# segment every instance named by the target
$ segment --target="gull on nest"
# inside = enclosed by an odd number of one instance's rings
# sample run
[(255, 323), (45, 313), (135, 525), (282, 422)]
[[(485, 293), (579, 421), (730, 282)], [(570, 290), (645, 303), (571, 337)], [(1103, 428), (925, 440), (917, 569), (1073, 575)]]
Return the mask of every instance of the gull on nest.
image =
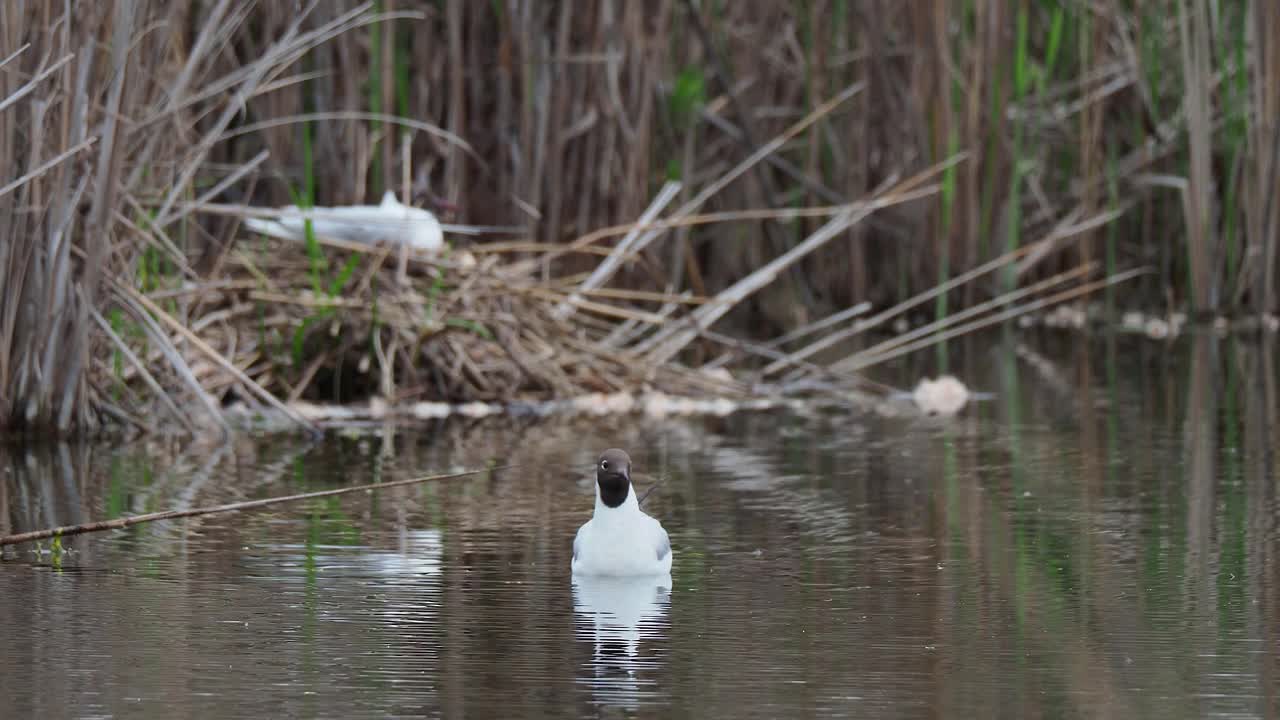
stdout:
[(352, 242), (373, 244), (384, 241), (407, 244), (410, 248), (432, 252), (438, 251), (444, 246), (442, 226), (430, 211), (399, 203), (393, 192), (387, 191), (379, 205), (361, 205), (330, 207), (316, 207), (304, 210), (295, 206), (280, 208), (276, 219), (247, 218), (245, 224), (250, 230), (282, 239), (300, 241), (305, 239), (305, 221), (310, 218), (315, 235)]

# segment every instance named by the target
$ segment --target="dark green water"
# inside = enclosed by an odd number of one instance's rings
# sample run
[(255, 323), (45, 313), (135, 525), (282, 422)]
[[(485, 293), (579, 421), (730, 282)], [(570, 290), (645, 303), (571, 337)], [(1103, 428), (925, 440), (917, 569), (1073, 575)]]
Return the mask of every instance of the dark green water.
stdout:
[[(852, 415), (744, 415), (712, 420), (459, 423), (339, 433), (314, 446), (287, 439), (241, 439), (230, 445), (12, 448), (0, 460), (0, 533), (403, 477), (499, 459), (521, 467), (487, 476), (68, 539), (61, 548), (10, 547), (0, 562), (0, 717), (31, 717), (813, 717), (1276, 717), (1280, 708), (1280, 542), (1276, 529), (1277, 366), (1267, 346), (1200, 337), (1168, 345), (1137, 339), (1032, 338), (997, 334), (951, 349), (950, 365), (968, 384), (996, 394), (949, 423)], [(591, 513), (589, 469), (597, 451), (613, 444), (631, 448), (638, 471), (667, 478), (645, 505), (665, 523), (677, 548), (670, 594), (644, 584), (573, 589), (568, 569), (573, 532)], [(881, 379), (914, 378), (925, 368), (900, 367)]]

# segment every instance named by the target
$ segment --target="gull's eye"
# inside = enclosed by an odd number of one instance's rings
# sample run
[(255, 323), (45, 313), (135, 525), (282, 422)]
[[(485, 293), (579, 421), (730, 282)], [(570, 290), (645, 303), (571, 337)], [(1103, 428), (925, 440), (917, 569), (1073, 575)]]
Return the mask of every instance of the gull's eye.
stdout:
[(610, 469), (609, 468), (609, 463), (607, 460), (603, 460), (600, 464), (601, 469), (606, 470)]

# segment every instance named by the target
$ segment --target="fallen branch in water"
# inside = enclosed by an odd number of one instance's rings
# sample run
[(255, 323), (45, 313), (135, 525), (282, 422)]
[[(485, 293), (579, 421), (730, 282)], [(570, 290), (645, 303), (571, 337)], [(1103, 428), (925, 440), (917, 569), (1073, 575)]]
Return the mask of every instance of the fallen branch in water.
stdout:
[(235, 512), (277, 504), (353, 493), (405, 486), (429, 481), (451, 479), (509, 468), (515, 465), (506, 465), (447, 474), (425, 476), (395, 481), (368, 484), (272, 498), (268, 498), (194, 509), (165, 511), (70, 526), (65, 526), (4, 536), (0, 536), (0, 547), (49, 538), (120, 529), (147, 522), (190, 517), (227, 512)]

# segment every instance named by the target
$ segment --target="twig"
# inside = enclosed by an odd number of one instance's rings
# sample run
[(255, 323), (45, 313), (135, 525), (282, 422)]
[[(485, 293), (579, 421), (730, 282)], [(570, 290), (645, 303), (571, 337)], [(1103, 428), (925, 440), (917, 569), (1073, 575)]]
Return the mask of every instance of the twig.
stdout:
[[(604, 315), (628, 319), (632, 319), (656, 325), (660, 325), (666, 321), (662, 316), (647, 312), (627, 309), (607, 304), (590, 301), (578, 296), (568, 296), (564, 301), (580, 309)], [(534, 286), (518, 289), (529, 294), (549, 298), (562, 297), (559, 293), (539, 287)]]
[(25, 184), (49, 171), (49, 170), (82, 151), (92, 146), (97, 140), (96, 136), (88, 139), (67, 150), (5, 186), (0, 188), (0, 197), (4, 196)]
[[(718, 79), (731, 112), (736, 116), (741, 128), (740, 144), (747, 153), (758, 147), (752, 116), (745, 111), (734, 88), (729, 68), (720, 51), (712, 40), (700, 13), (691, 0), (684, 0), (685, 8), (704, 51), (710, 60), (714, 76)], [(768, 204), (773, 205), (783, 204), (772, 177), (763, 165), (755, 164), (752, 169)], [(788, 243), (780, 236), (776, 225), (767, 222), (760, 225), (766, 238), (776, 253), (784, 253), (788, 248)], [(809, 293), (805, 279), (796, 267), (787, 268), (802, 293)]]
[(872, 358), (886, 353), (899, 346), (908, 344), (928, 335), (946, 330), (970, 318), (981, 315), (991, 309), (1012, 304), (1013, 302), (1038, 293), (1060, 284), (1086, 277), (1096, 269), (1098, 262), (1090, 262), (1078, 266), (1025, 287), (1017, 289), (944, 317), (860, 351), (850, 358), (853, 363), (860, 358)]
[(1014, 250), (983, 264), (885, 310), (866, 320), (860, 321), (849, 327), (826, 336), (791, 354), (787, 362), (777, 361), (768, 365), (761, 370), (762, 375), (770, 375), (788, 367), (825, 349), (881, 324), (889, 319), (981, 276), (1003, 267), (1040, 246), (1043, 241)]
[(300, 12), (294, 15), (291, 23), (286, 27), (278, 40), (269, 48), (263, 58), (251, 65), (249, 74), (243, 81), (230, 102), (223, 108), (218, 117), (200, 140), (196, 143), (190, 159), (182, 168), (168, 193), (156, 211), (156, 217), (167, 217), (178, 198), (190, 189), (190, 184), (199, 170), (202, 162), (214, 144), (224, 139), (222, 135), (235, 117), (240, 114), (252, 92), (269, 74), (271, 67), (265, 58), (274, 56), (291, 45), (299, 33), (303, 22), (315, 5), (309, 4)]
[(215, 402), (200, 384), (194, 373), (171, 339), (159, 325), (155, 317), (150, 314), (145, 306), (128, 293), (121, 291), (117, 291), (121, 304), (129, 310), (141, 324), (143, 329), (154, 341), (161, 354), (169, 361), (170, 365), (184, 382), (188, 385), (193, 394), (204, 406), (210, 416), (219, 426), (224, 437), (230, 435), (230, 428)]
[(302, 427), (314, 434), (321, 434), (319, 428), (286, 405), (243, 372), (221, 354), (192, 332), (148, 298), (129, 286), (120, 284), (119, 288), (122, 294), (133, 299), (144, 307), (157, 318), (169, 326), (217, 364), (221, 366), (262, 400), (279, 410)]
[(860, 355), (847, 358), (831, 365), (829, 369), (839, 372), (855, 372), (900, 356), (976, 330), (1085, 295), (1107, 286), (1117, 284), (1149, 272), (1147, 268), (1137, 268), (1032, 301), (960, 326), (953, 329), (889, 351), (871, 358)]
[[(693, 214), (712, 197), (761, 161), (781, 148), (791, 139), (861, 91), (864, 86), (863, 82), (851, 85), (829, 100), (821, 104), (803, 118), (785, 130), (699, 192), (695, 197), (685, 203), (670, 216), (669, 221), (679, 220)], [(662, 228), (647, 231), (636, 239), (627, 252), (633, 255), (641, 251), (662, 234)]]
[(195, 200), (190, 203), (181, 204), (164, 217), (152, 221), (155, 226), (164, 227), (185, 216), (195, 208), (199, 207), (218, 196), (245, 176), (257, 169), (269, 156), (269, 151), (263, 149), (253, 158), (240, 166)]
[(125, 528), (142, 523), (228, 512), (236, 512), (278, 504), (410, 485), (429, 481), (451, 479), (515, 467), (514, 464), (445, 474), (424, 476), (402, 480), (368, 484), (286, 496), (253, 500), (202, 508), (163, 511), (110, 520), (58, 527), (4, 536), (0, 536), (0, 547), (49, 538), (60, 537)]
[[(858, 316), (870, 310), (872, 306), (869, 302), (864, 301), (852, 307), (844, 309), (826, 317), (793, 330), (763, 344), (763, 348), (774, 349), (782, 347), (788, 343)], [(702, 369), (707, 370), (722, 367), (732, 360), (732, 353), (725, 353), (714, 360), (703, 365)], [(779, 352), (779, 356), (785, 355)]]
[[(637, 229), (633, 229), (596, 268), (575, 293), (560, 304), (554, 311), (556, 316), (564, 320), (572, 315), (574, 302), (579, 299), (581, 293), (598, 288), (609, 280), (623, 262), (623, 257), (628, 254), (633, 246), (638, 244), (641, 232)], [(662, 187), (657, 196), (640, 217), (640, 224), (652, 222), (679, 192), (682, 187), (681, 183), (669, 181)]]
[(844, 213), (834, 218), (793, 248), (723, 291), (710, 303), (701, 307), (691, 315), (693, 328), (672, 323), (667, 326), (668, 332), (655, 335), (649, 342), (649, 362), (660, 364), (672, 358), (697, 336), (697, 329), (708, 327), (744, 299), (771, 282), (786, 269), (810, 253), (818, 249), (849, 227), (859, 222), (877, 209), (898, 204), (934, 194), (938, 188), (934, 186), (916, 189), (921, 183), (959, 160), (961, 155), (924, 171), (905, 181), (862, 209)]
[(331, 111), (307, 113), (269, 119), (227, 131), (220, 136), (219, 140), (225, 140), (271, 128), (300, 123), (320, 121), (368, 121), (399, 125), (406, 128), (421, 131), (461, 149), (486, 168), (488, 164), (464, 139), (433, 124), (390, 114), (358, 111)]
[[(793, 208), (761, 208), (703, 213), (650, 222), (632, 222), (600, 228), (587, 233), (569, 243), (541, 243), (525, 241), (497, 242), (471, 247), (473, 253), (504, 253), (545, 252), (548, 257), (535, 260), (540, 264), (573, 253), (608, 255), (614, 250), (591, 247), (599, 241), (637, 231), (661, 230), (737, 221), (776, 220), (780, 222), (788, 222), (803, 218), (830, 217), (858, 207), (860, 203), (844, 203), (835, 205)], [(199, 208), (211, 213), (275, 217), (276, 210), (260, 211), (244, 206), (206, 204)], [(451, 226), (442, 224), (442, 229), (448, 231)]]
[(146, 366), (120, 337), (96, 309), (90, 309), (90, 316), (121, 354), (135, 368), (145, 384), (152, 390), (155, 396), (170, 412), (176, 421), (184, 427), (190, 433), (194, 434), (195, 429), (187, 416), (179, 409), (174, 401), (148, 370)]
[[(806, 361), (798, 361), (801, 367), (815, 375), (823, 376), (830, 386), (835, 387), (834, 383), (840, 383), (842, 388), (846, 387), (869, 386), (886, 393), (901, 392), (898, 388), (847, 373), (838, 373), (820, 365)], [(742, 352), (770, 359), (784, 358), (785, 354), (765, 344), (753, 343), (706, 329), (699, 330), (700, 336)]]
[[(60, 68), (75, 57), (75, 53), (69, 53), (53, 64), (43, 69), (34, 77), (17, 90), (0, 99), (0, 112), (31, 92), (38, 86), (41, 81), (57, 72)], [(0, 67), (7, 63), (28, 47), (29, 42), (17, 51), (0, 62)]]

